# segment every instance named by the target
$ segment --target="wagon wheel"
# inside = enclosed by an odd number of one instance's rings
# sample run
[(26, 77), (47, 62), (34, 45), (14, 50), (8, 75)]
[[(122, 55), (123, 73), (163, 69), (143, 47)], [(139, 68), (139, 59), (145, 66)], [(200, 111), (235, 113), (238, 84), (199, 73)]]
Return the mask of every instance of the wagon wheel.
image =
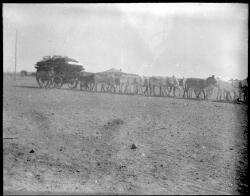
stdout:
[(48, 73), (44, 71), (40, 71), (36, 73), (36, 79), (38, 84), (40, 88), (47, 88), (49, 84), (51, 79), (48, 74)]
[(53, 80), (53, 85), (55, 88), (60, 89), (61, 88), (63, 84), (63, 80), (62, 77), (58, 76), (55, 76)]
[(69, 88), (72, 89), (77, 87), (78, 81), (77, 79), (73, 78), (72, 78), (68, 80), (68, 84), (67, 82)]
[(50, 78), (49, 82), (48, 83), (45, 87), (46, 88), (53, 88), (54, 87), (53, 78)]
[(86, 81), (80, 81), (80, 89), (81, 91), (85, 90), (85, 92), (88, 88), (88, 85)]

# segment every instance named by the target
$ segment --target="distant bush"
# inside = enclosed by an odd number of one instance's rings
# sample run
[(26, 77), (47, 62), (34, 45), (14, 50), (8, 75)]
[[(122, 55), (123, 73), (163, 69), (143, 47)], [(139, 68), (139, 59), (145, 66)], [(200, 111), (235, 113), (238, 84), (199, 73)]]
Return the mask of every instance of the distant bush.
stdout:
[(20, 73), (21, 76), (23, 77), (28, 75), (28, 72), (24, 70), (23, 69)]

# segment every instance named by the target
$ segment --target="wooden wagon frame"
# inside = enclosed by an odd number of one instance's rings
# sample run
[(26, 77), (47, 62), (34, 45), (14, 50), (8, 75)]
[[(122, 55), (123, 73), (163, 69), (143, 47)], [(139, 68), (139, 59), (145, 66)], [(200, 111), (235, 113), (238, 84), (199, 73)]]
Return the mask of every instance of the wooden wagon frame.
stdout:
[(65, 84), (67, 84), (70, 89), (76, 88), (79, 82), (79, 76), (81, 71), (84, 70), (83, 66), (78, 64), (79, 63), (75, 60), (71, 59), (67, 57), (50, 57), (46, 59), (44, 59), (36, 64), (35, 68), (37, 69), (36, 75), (36, 79), (38, 84), (40, 88), (60, 88)]

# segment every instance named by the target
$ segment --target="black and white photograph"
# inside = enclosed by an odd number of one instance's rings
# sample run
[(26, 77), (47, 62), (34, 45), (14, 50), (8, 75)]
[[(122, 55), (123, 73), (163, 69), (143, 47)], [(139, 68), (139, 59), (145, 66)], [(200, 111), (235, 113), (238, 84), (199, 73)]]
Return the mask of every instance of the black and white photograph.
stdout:
[(2, 3), (3, 66), (3, 105), (2, 109), (3, 121), (2, 129), (3, 155), (3, 195), (156, 195), (240, 195), (248, 193), (248, 94), (248, 3), (50, 3)]

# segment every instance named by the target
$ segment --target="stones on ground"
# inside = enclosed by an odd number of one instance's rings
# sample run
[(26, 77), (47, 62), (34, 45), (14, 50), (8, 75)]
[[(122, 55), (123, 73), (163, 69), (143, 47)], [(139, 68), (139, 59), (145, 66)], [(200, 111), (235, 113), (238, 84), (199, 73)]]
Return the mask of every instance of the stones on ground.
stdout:
[(107, 128), (105, 129), (109, 128), (119, 125), (125, 124), (123, 123), (125, 122), (121, 119), (114, 119), (110, 121), (105, 125), (104, 124), (104, 128)]
[(28, 153), (34, 153), (35, 151), (33, 149)]
[(132, 148), (133, 150), (137, 148), (138, 147), (134, 144), (132, 144), (131, 146), (131, 150)]
[(162, 177), (163, 180), (167, 180), (167, 177), (165, 176)]
[(119, 168), (125, 168), (127, 166), (123, 165), (120, 165)]
[(35, 174), (35, 178), (38, 180), (42, 179), (41, 178), (41, 175), (37, 174), (36, 176)]
[(60, 151), (64, 151), (65, 149), (65, 147), (61, 146), (59, 150)]
[(19, 156), (23, 156), (25, 154), (22, 152), (18, 152), (17, 155)]

